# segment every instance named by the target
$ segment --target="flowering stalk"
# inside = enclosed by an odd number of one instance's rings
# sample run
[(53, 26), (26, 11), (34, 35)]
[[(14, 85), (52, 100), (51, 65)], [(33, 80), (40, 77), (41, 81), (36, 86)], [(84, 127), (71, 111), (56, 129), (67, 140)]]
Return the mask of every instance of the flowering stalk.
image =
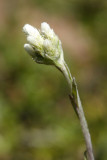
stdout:
[(72, 77), (69, 69), (64, 59), (63, 51), (62, 47), (61, 42), (58, 37), (46, 22), (42, 22), (44, 23), (41, 23), (41, 28), (42, 29), (38, 30), (30, 25), (28, 24), (26, 24), (23, 28), (24, 33), (28, 36), (27, 37), (28, 44), (25, 44), (24, 47), (25, 49), (33, 59), (35, 61), (38, 63), (42, 64), (53, 65), (55, 66), (62, 72), (66, 79), (70, 88), (71, 94), (70, 92), (70, 97), (71, 103), (80, 121), (81, 126), (85, 141), (86, 145), (86, 151), (84, 155), (85, 160), (94, 160), (94, 155), (93, 155), (91, 139), (87, 123), (83, 110), (79, 95), (76, 82), (74, 77)]

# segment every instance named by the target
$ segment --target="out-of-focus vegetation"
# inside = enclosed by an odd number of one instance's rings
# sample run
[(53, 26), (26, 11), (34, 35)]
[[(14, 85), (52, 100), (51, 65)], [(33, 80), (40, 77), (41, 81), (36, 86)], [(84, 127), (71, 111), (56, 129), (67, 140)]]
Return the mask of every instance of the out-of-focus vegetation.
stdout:
[(88, 0), (90, 1), (82, 0), (21, 0), (1, 0), (0, 3), (0, 159), (3, 160), (69, 160), (82, 160), (83, 152), (85, 150), (85, 146), (79, 123), (68, 98), (69, 91), (66, 83), (62, 75), (54, 67), (36, 64), (32, 60), (26, 53), (22, 47), (26, 40), (22, 31), (22, 27), (26, 22), (39, 28), (41, 22), (45, 21), (48, 22), (58, 35), (62, 41), (65, 54), (65, 58), (70, 68), (72, 73), (76, 78), (78, 85), (86, 116), (88, 121), (93, 143), (96, 160), (107, 160), (107, 112), (106, 102), (107, 92), (107, 13), (107, 0)]

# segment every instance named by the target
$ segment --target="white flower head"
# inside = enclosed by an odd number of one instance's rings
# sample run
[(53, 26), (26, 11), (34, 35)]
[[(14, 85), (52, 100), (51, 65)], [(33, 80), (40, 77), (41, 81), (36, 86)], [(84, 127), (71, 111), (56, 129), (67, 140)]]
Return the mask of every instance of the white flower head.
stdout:
[(47, 38), (52, 39), (55, 35), (54, 31), (52, 31), (54, 30), (50, 28), (49, 24), (46, 23), (46, 22), (42, 22), (44, 23), (41, 23), (41, 33), (45, 35)]
[(44, 32), (48, 33), (49, 31), (50, 30), (51, 30), (50, 26), (48, 26), (50, 25), (45, 22), (44, 22), (42, 23), (41, 24), (41, 31)]
[(29, 54), (30, 55), (33, 57), (35, 55), (35, 51), (33, 47), (29, 44), (24, 44), (24, 47), (25, 49)]
[[(45, 39), (43, 45), (45, 52), (50, 51), (48, 52), (52, 52), (51, 51), (53, 48), (51, 41), (47, 39)], [(50, 53), (50, 54), (51, 54), (52, 53)]]
[(58, 62), (60, 62), (64, 60), (63, 56), (63, 52), (61, 44), (61, 42), (57, 36), (54, 32), (46, 22), (42, 22), (44, 23), (41, 23), (41, 28), (42, 29), (38, 30), (32, 26), (28, 24), (27, 24), (23, 27), (23, 31), (26, 35), (27, 36), (27, 40), (29, 44), (25, 44), (24, 47), (25, 49), (32, 57), (37, 63), (52, 64), (56, 64), (58, 60)]
[(28, 24), (26, 24), (25, 26), (24, 24), (23, 30), (26, 35), (30, 35), (36, 38), (36, 37), (40, 35), (38, 30), (32, 26)]

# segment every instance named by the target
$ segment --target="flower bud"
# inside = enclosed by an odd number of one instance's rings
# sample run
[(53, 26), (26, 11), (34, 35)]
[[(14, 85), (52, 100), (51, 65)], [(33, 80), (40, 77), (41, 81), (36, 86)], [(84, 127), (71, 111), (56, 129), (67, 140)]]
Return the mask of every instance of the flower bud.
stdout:
[(46, 39), (46, 41), (45, 39), (43, 45), (45, 49), (48, 49), (52, 48), (52, 44), (50, 40)]
[(25, 44), (24, 47), (25, 49), (32, 57), (37, 63), (51, 64), (58, 65), (59, 62), (60, 64), (64, 61), (63, 52), (60, 40), (54, 32), (46, 22), (43, 22), (41, 25), (41, 30), (39, 31), (35, 28), (28, 24), (26, 24), (23, 28), (24, 33), (27, 35), (27, 40), (29, 44)]
[(40, 34), (37, 29), (32, 26), (28, 24), (26, 24), (23, 28), (24, 33), (29, 36), (29, 35), (34, 37), (37, 38), (35, 37), (40, 36)]
[(31, 45), (36, 46), (37, 46), (38, 42), (39, 41), (35, 41), (37, 40), (33, 37), (29, 35), (27, 38), (27, 40)]
[(54, 30), (50, 28), (49, 24), (45, 23), (47, 22), (42, 22), (44, 23), (41, 23), (41, 33), (45, 35), (46, 37), (47, 38), (52, 39), (55, 35), (54, 31), (52, 31)]
[(29, 44), (24, 44), (25, 51), (26, 50), (29, 54), (29, 55), (33, 56), (31, 57), (35, 56), (35, 51), (31, 45)]
[(41, 24), (41, 31), (46, 33), (50, 32), (48, 31), (51, 30), (50, 26), (48, 26), (50, 25), (45, 22), (44, 22), (42, 23)]

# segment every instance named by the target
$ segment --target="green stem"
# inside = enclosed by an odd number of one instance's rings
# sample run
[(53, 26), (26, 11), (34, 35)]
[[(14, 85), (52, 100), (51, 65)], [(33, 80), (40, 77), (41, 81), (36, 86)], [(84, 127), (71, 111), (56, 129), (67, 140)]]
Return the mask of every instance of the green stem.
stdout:
[(71, 91), (72, 89), (72, 83), (73, 79), (69, 69), (65, 61), (63, 61), (63, 63), (59, 65), (60, 64), (55, 65), (59, 67), (56, 67), (62, 72), (65, 77), (70, 88)]
[[(59, 66), (58, 67), (64, 75), (67, 81), (71, 91), (71, 95), (70, 96), (71, 102), (77, 114), (80, 121), (81, 126), (85, 141), (86, 145), (87, 152), (87, 156), (88, 160), (94, 160), (94, 158), (92, 146), (91, 138), (88, 127), (86, 119), (84, 113), (82, 105), (80, 99), (76, 83), (74, 79), (75, 78), (72, 78), (70, 71), (66, 63), (67, 62), (63, 62), (63, 64)], [(74, 90), (76, 91), (73, 91), (73, 85), (75, 89)]]

